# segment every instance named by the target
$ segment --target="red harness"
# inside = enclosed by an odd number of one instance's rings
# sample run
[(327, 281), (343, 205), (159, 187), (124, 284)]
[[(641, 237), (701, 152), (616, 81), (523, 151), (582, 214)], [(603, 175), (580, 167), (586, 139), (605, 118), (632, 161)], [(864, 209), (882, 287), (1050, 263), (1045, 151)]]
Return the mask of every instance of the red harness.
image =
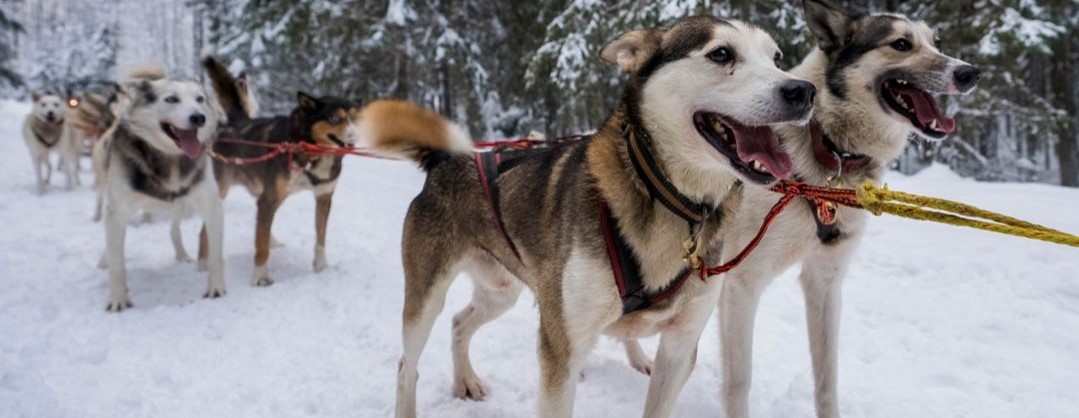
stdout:
[[(603, 236), (610, 264), (623, 306), (623, 315), (658, 304), (677, 292), (693, 273), (688, 267), (682, 271), (664, 288), (657, 291), (649, 291), (644, 284), (640, 271), (639, 261), (626, 241), (617, 228), (617, 219), (612, 218), (608, 205), (601, 198), (598, 202), (598, 219)], [(472, 155), (479, 174), (480, 183), (483, 189), (494, 220), (494, 225), (516, 258), (521, 262), (521, 256), (505, 225), (500, 208), (500, 190), (496, 178), (507, 168), (503, 164), (503, 152), (508, 149), (520, 150), (532, 148), (501, 147), (489, 152), (476, 152)]]

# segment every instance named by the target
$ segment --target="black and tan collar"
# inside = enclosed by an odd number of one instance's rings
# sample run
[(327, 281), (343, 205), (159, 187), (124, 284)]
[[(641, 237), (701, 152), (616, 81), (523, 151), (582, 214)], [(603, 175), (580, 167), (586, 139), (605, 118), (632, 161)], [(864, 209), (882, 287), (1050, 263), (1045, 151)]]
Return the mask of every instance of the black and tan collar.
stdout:
[(627, 142), (629, 157), (636, 173), (648, 190), (650, 196), (689, 224), (691, 230), (695, 229), (708, 218), (715, 210), (715, 206), (704, 202), (699, 202), (682, 194), (664, 173), (654, 156), (650, 137), (647, 133), (626, 124), (622, 130)]

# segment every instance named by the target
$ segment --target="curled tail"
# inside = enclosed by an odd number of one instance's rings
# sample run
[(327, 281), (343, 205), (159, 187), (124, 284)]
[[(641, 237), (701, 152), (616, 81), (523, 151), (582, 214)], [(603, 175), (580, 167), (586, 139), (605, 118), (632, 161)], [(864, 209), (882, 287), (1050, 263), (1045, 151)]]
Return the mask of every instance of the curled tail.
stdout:
[(360, 117), (361, 132), (359, 145), (369, 147), (379, 153), (406, 158), (417, 162), (425, 169), (429, 170), (440, 161), (453, 154), (471, 152), (473, 148), (471, 139), (464, 129), (434, 112), (404, 101), (380, 100), (371, 103), (362, 110)]
[(225, 66), (208, 54), (203, 54), (202, 63), (211, 81), (218, 102), (225, 112), (230, 123), (234, 123), (254, 118), (258, 111), (258, 105), (243, 74), (234, 77)]

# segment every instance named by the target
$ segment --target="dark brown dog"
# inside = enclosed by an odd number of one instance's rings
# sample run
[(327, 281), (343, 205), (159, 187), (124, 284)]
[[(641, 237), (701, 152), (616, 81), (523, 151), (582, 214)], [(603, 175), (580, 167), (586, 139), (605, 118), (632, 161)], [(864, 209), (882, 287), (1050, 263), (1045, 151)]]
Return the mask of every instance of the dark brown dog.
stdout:
[[(351, 146), (356, 135), (354, 121), (358, 116), (360, 105), (353, 101), (330, 96), (316, 98), (302, 92), (298, 93), (298, 105), (289, 116), (278, 116), (266, 118), (248, 118), (250, 103), (246, 96), (246, 84), (232, 75), (219, 63), (211, 57), (205, 57), (203, 63), (214, 85), (220, 103), (229, 117), (228, 125), (223, 131), (214, 147), (216, 154), (231, 157), (248, 158), (261, 156), (271, 151), (268, 147), (231, 141), (241, 141), (272, 145), (284, 142), (307, 142), (330, 148)], [(242, 185), (256, 197), (258, 209), (255, 239), (255, 266), (251, 283), (256, 286), (267, 286), (273, 284), (266, 267), (272, 239), (271, 228), (276, 211), (289, 195), (297, 191), (312, 190), (316, 198), (316, 242), (313, 266), (317, 273), (327, 267), (325, 252), (326, 228), (336, 183), (342, 169), (342, 156), (294, 155), (290, 156), (284, 154), (267, 161), (245, 165), (231, 165), (215, 160), (214, 169), (222, 198), (232, 185)], [(200, 245), (200, 266), (204, 254)]]

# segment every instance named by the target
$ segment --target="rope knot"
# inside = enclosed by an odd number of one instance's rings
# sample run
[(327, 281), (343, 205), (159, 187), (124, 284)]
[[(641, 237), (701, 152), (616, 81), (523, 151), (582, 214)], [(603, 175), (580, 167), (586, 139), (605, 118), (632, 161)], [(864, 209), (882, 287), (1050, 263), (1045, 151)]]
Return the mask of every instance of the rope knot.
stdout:
[(879, 189), (868, 180), (859, 187), (854, 190), (857, 197), (857, 201), (867, 210), (876, 216), (880, 216), (883, 212), (882, 200), (887, 200), (887, 195), (891, 193), (886, 185)]

